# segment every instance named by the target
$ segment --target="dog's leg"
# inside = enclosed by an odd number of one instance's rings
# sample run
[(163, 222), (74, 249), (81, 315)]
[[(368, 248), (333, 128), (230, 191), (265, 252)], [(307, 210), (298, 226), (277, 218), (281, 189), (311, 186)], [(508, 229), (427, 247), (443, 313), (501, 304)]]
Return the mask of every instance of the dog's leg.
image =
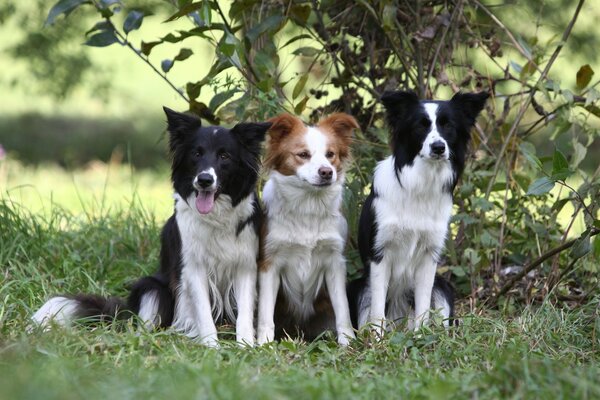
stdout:
[(371, 306), (370, 313), (370, 322), (373, 326), (374, 330), (380, 339), (382, 337), (386, 327), (385, 312), (385, 308), (391, 271), (391, 264), (385, 259), (378, 263), (371, 262), (370, 275)]
[(274, 340), (274, 316), (275, 304), (280, 282), (278, 270), (272, 265), (265, 271), (259, 271), (259, 304), (258, 319), (257, 342), (261, 345), (270, 342)]
[(325, 277), (330, 298), (335, 315), (338, 341), (339, 345), (347, 346), (352, 338), (356, 338), (352, 326), (350, 317), (348, 301), (346, 293), (346, 268), (344, 259), (341, 257), (336, 261), (332, 262), (331, 267), (327, 269)]
[(238, 343), (251, 346), (254, 345), (254, 328), (253, 323), (256, 298), (256, 263), (252, 260), (250, 263), (238, 267), (234, 289), (235, 293), (237, 307), (236, 330), (236, 338)]
[[(208, 277), (205, 269), (200, 267), (194, 267), (188, 277), (188, 284), (184, 286), (193, 309), (195, 322), (199, 334), (198, 338), (201, 343), (209, 347), (218, 347), (217, 331), (212, 314), (212, 310), (210, 300)], [(186, 272), (186, 268), (181, 272)]]
[(430, 255), (426, 255), (420, 267), (415, 272), (415, 286), (414, 290), (415, 296), (415, 312), (414, 329), (416, 330), (428, 322), (431, 305), (431, 297), (437, 264), (434, 257)]

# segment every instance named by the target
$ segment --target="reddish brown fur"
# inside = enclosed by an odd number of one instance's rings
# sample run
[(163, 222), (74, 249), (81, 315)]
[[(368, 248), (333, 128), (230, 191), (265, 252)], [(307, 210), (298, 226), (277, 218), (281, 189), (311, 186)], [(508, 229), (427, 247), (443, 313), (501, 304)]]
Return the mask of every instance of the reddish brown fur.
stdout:
[(284, 175), (293, 175), (298, 167), (306, 162), (295, 155), (305, 149), (303, 137), (306, 131), (306, 127), (300, 119), (290, 114), (283, 114), (269, 120), (273, 124), (268, 132), (268, 142), (265, 161), (263, 165), (266, 170), (276, 170)]
[(335, 155), (334, 158), (330, 161), (339, 173), (345, 166), (345, 162), (350, 155), (350, 146), (352, 142), (353, 130), (359, 128), (359, 125), (353, 117), (344, 113), (335, 113), (322, 120), (316, 125), (320, 130), (332, 138), (328, 150), (334, 151)]
[[(283, 114), (268, 121), (273, 124), (268, 133), (269, 137), (265, 161), (263, 163), (265, 170), (276, 170), (285, 176), (294, 175), (298, 167), (308, 161), (296, 156), (306, 149), (304, 139), (307, 127), (299, 118), (289, 114)], [(316, 127), (331, 138), (328, 150), (333, 151), (335, 155), (330, 161), (339, 173), (344, 167), (344, 163), (350, 154), (350, 147), (352, 140), (352, 131), (359, 127), (355, 119), (350, 115), (343, 113), (335, 113), (321, 120)]]

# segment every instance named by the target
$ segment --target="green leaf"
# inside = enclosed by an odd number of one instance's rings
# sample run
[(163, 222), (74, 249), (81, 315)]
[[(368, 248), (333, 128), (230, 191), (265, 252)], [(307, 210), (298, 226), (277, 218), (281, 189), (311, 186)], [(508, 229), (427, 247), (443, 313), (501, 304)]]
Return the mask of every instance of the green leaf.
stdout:
[(223, 38), (219, 43), (218, 50), (228, 57), (232, 57), (235, 52), (238, 42), (237, 38), (233, 35), (227, 32), (226, 32)]
[(577, 168), (581, 162), (585, 159), (587, 152), (587, 148), (578, 141), (576, 140), (573, 145), (574, 149), (573, 155), (571, 160), (572, 168)]
[(304, 88), (307, 82), (308, 78), (308, 73), (302, 76), (297, 82), (293, 89), (292, 98), (295, 99), (298, 97)]
[(51, 8), (45, 21), (44, 26), (52, 25), (55, 22), (56, 18), (63, 14), (67, 17), (68, 15), (78, 7), (83, 4), (92, 4), (92, 1), (88, 0), (60, 0)]
[(101, 31), (108, 30), (112, 29), (112, 28), (109, 22), (105, 21), (98, 21), (92, 28), (88, 30), (85, 34), (87, 36), (91, 33), (97, 31)]
[(301, 26), (305, 26), (310, 16), (312, 9), (311, 5), (305, 4), (296, 4), (291, 6), (289, 16), (294, 22)]
[(232, 89), (226, 91), (217, 93), (211, 100), (208, 107), (212, 110), (216, 110), (226, 101), (232, 98), (232, 96), (236, 93), (240, 92), (240, 90), (238, 89)]
[(542, 163), (536, 155), (536, 151), (534, 145), (528, 142), (524, 142), (519, 145), (520, 150), (523, 155), (530, 163), (534, 167), (539, 170), (542, 170)]
[(309, 35), (307, 34), (303, 34), (293, 37), (287, 41), (284, 45), (280, 46), (279, 50), (280, 50), (293, 43), (299, 40), (304, 39), (309, 39), (313, 38)]
[(186, 92), (191, 100), (195, 99), (200, 95), (201, 89), (203, 85), (202, 82), (197, 82), (193, 83), (189, 81), (186, 85)]
[(571, 249), (570, 254), (574, 259), (578, 259), (588, 254), (591, 250), (590, 238), (590, 234), (589, 230), (581, 235), (575, 242)]
[(132, 10), (130, 11), (125, 20), (123, 25), (123, 29), (126, 34), (134, 30), (139, 29), (142, 23), (144, 16), (144, 12)]
[(186, 48), (182, 48), (174, 59), (174, 61), (182, 61), (190, 57), (193, 53), (194, 52), (190, 49)]
[(594, 255), (598, 258), (600, 258), (600, 235), (597, 235), (594, 239), (594, 243), (593, 247), (594, 251)]
[(110, 30), (105, 30), (91, 36), (84, 44), (88, 46), (97, 47), (105, 47), (115, 43), (119, 42), (118, 38), (115, 35), (114, 31)]
[(554, 173), (560, 171), (564, 169), (568, 169), (568, 162), (566, 158), (560, 150), (556, 149), (555, 150), (553, 157), (553, 168), (552, 173)]
[(200, 1), (195, 3), (187, 4), (179, 9), (179, 11), (172, 15), (167, 19), (163, 22), (169, 22), (177, 19), (183, 16), (185, 16), (202, 8), (203, 6), (204, 1)]
[(284, 26), (285, 20), (282, 15), (272, 15), (261, 22), (257, 25), (253, 27), (246, 33), (246, 37), (250, 43), (254, 43), (258, 38), (261, 34), (268, 32), (271, 34), (273, 34), (278, 31)]
[(300, 55), (308, 57), (312, 57), (319, 53), (319, 50), (313, 47), (307, 46), (306, 47), (302, 47), (297, 49), (292, 52), (292, 54), (296, 55)]
[(564, 154), (560, 150), (556, 149), (553, 156), (553, 164), (552, 175), (551, 179), (556, 181), (565, 179), (573, 173), (569, 168), (568, 162)]
[(306, 107), (309, 97), (307, 96), (305, 96), (299, 103), (298, 102), (294, 108), (294, 112), (299, 115), (300, 114), (303, 112)]
[(200, 11), (200, 17), (205, 24), (207, 25), (211, 25), (212, 19), (212, 11), (210, 6), (209, 1), (203, 1), (203, 5)]
[(576, 82), (577, 88), (581, 90), (585, 88), (590, 82), (594, 73), (593, 69), (591, 68), (589, 64), (586, 64), (579, 69), (576, 75)]
[(547, 193), (555, 186), (555, 182), (547, 177), (542, 177), (533, 182), (529, 187), (526, 194), (529, 195), (539, 195)]
[(166, 59), (161, 62), (161, 68), (165, 73), (169, 72), (172, 67), (174, 63), (174, 61), (170, 59)]
[(155, 41), (153, 42), (142, 42), (141, 45), (141, 51), (144, 55), (148, 56), (154, 47), (162, 43), (162, 41)]

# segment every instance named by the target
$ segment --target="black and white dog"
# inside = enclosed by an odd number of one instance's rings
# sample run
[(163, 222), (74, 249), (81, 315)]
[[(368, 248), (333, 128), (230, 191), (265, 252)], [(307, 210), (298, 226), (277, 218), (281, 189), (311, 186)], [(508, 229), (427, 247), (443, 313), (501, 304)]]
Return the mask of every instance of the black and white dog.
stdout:
[(104, 320), (127, 317), (129, 313), (136, 313), (147, 328), (171, 326), (209, 346), (218, 346), (215, 321), (223, 317), (230, 321), (236, 321), (236, 336), (239, 343), (253, 344), (255, 339), (253, 323), (256, 297), (257, 261), (259, 246), (259, 231), (262, 213), (255, 191), (258, 175), (261, 144), (271, 123), (239, 123), (230, 130), (220, 127), (202, 127), (198, 118), (165, 108), (168, 124), (170, 150), (172, 155), (172, 180), (175, 193), (175, 211), (163, 228), (161, 238), (160, 268), (154, 275), (142, 278), (134, 284), (126, 305), (120, 299), (89, 295), (60, 296), (49, 299), (33, 317), (34, 321), (45, 326), (52, 321), (64, 325), (75, 319), (86, 317)]
[(370, 322), (380, 335), (386, 327), (386, 321), (396, 322), (407, 317), (409, 328), (417, 328), (428, 321), (430, 307), (440, 310), (447, 325), (453, 316), (454, 296), (451, 286), (436, 273), (438, 260), (442, 252), (452, 210), (452, 192), (463, 170), (471, 130), (488, 97), (487, 93), (469, 94), (457, 94), (449, 101), (420, 101), (414, 92), (385, 92), (381, 99), (386, 109), (387, 122), (390, 128), (392, 155), (377, 164), (374, 175), (372, 189), (363, 206), (359, 224), (359, 250), (365, 270), (365, 277), (350, 284), (349, 291), (354, 326), (359, 328)]

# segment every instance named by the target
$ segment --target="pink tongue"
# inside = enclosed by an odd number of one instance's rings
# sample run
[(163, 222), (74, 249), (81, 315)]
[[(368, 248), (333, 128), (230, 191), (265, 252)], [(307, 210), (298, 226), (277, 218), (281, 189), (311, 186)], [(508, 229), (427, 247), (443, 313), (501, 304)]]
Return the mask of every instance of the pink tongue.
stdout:
[(207, 214), (211, 212), (214, 207), (214, 202), (215, 192), (211, 191), (212, 192), (201, 191), (203, 192), (199, 192), (196, 198), (196, 207), (199, 213), (203, 214)]

